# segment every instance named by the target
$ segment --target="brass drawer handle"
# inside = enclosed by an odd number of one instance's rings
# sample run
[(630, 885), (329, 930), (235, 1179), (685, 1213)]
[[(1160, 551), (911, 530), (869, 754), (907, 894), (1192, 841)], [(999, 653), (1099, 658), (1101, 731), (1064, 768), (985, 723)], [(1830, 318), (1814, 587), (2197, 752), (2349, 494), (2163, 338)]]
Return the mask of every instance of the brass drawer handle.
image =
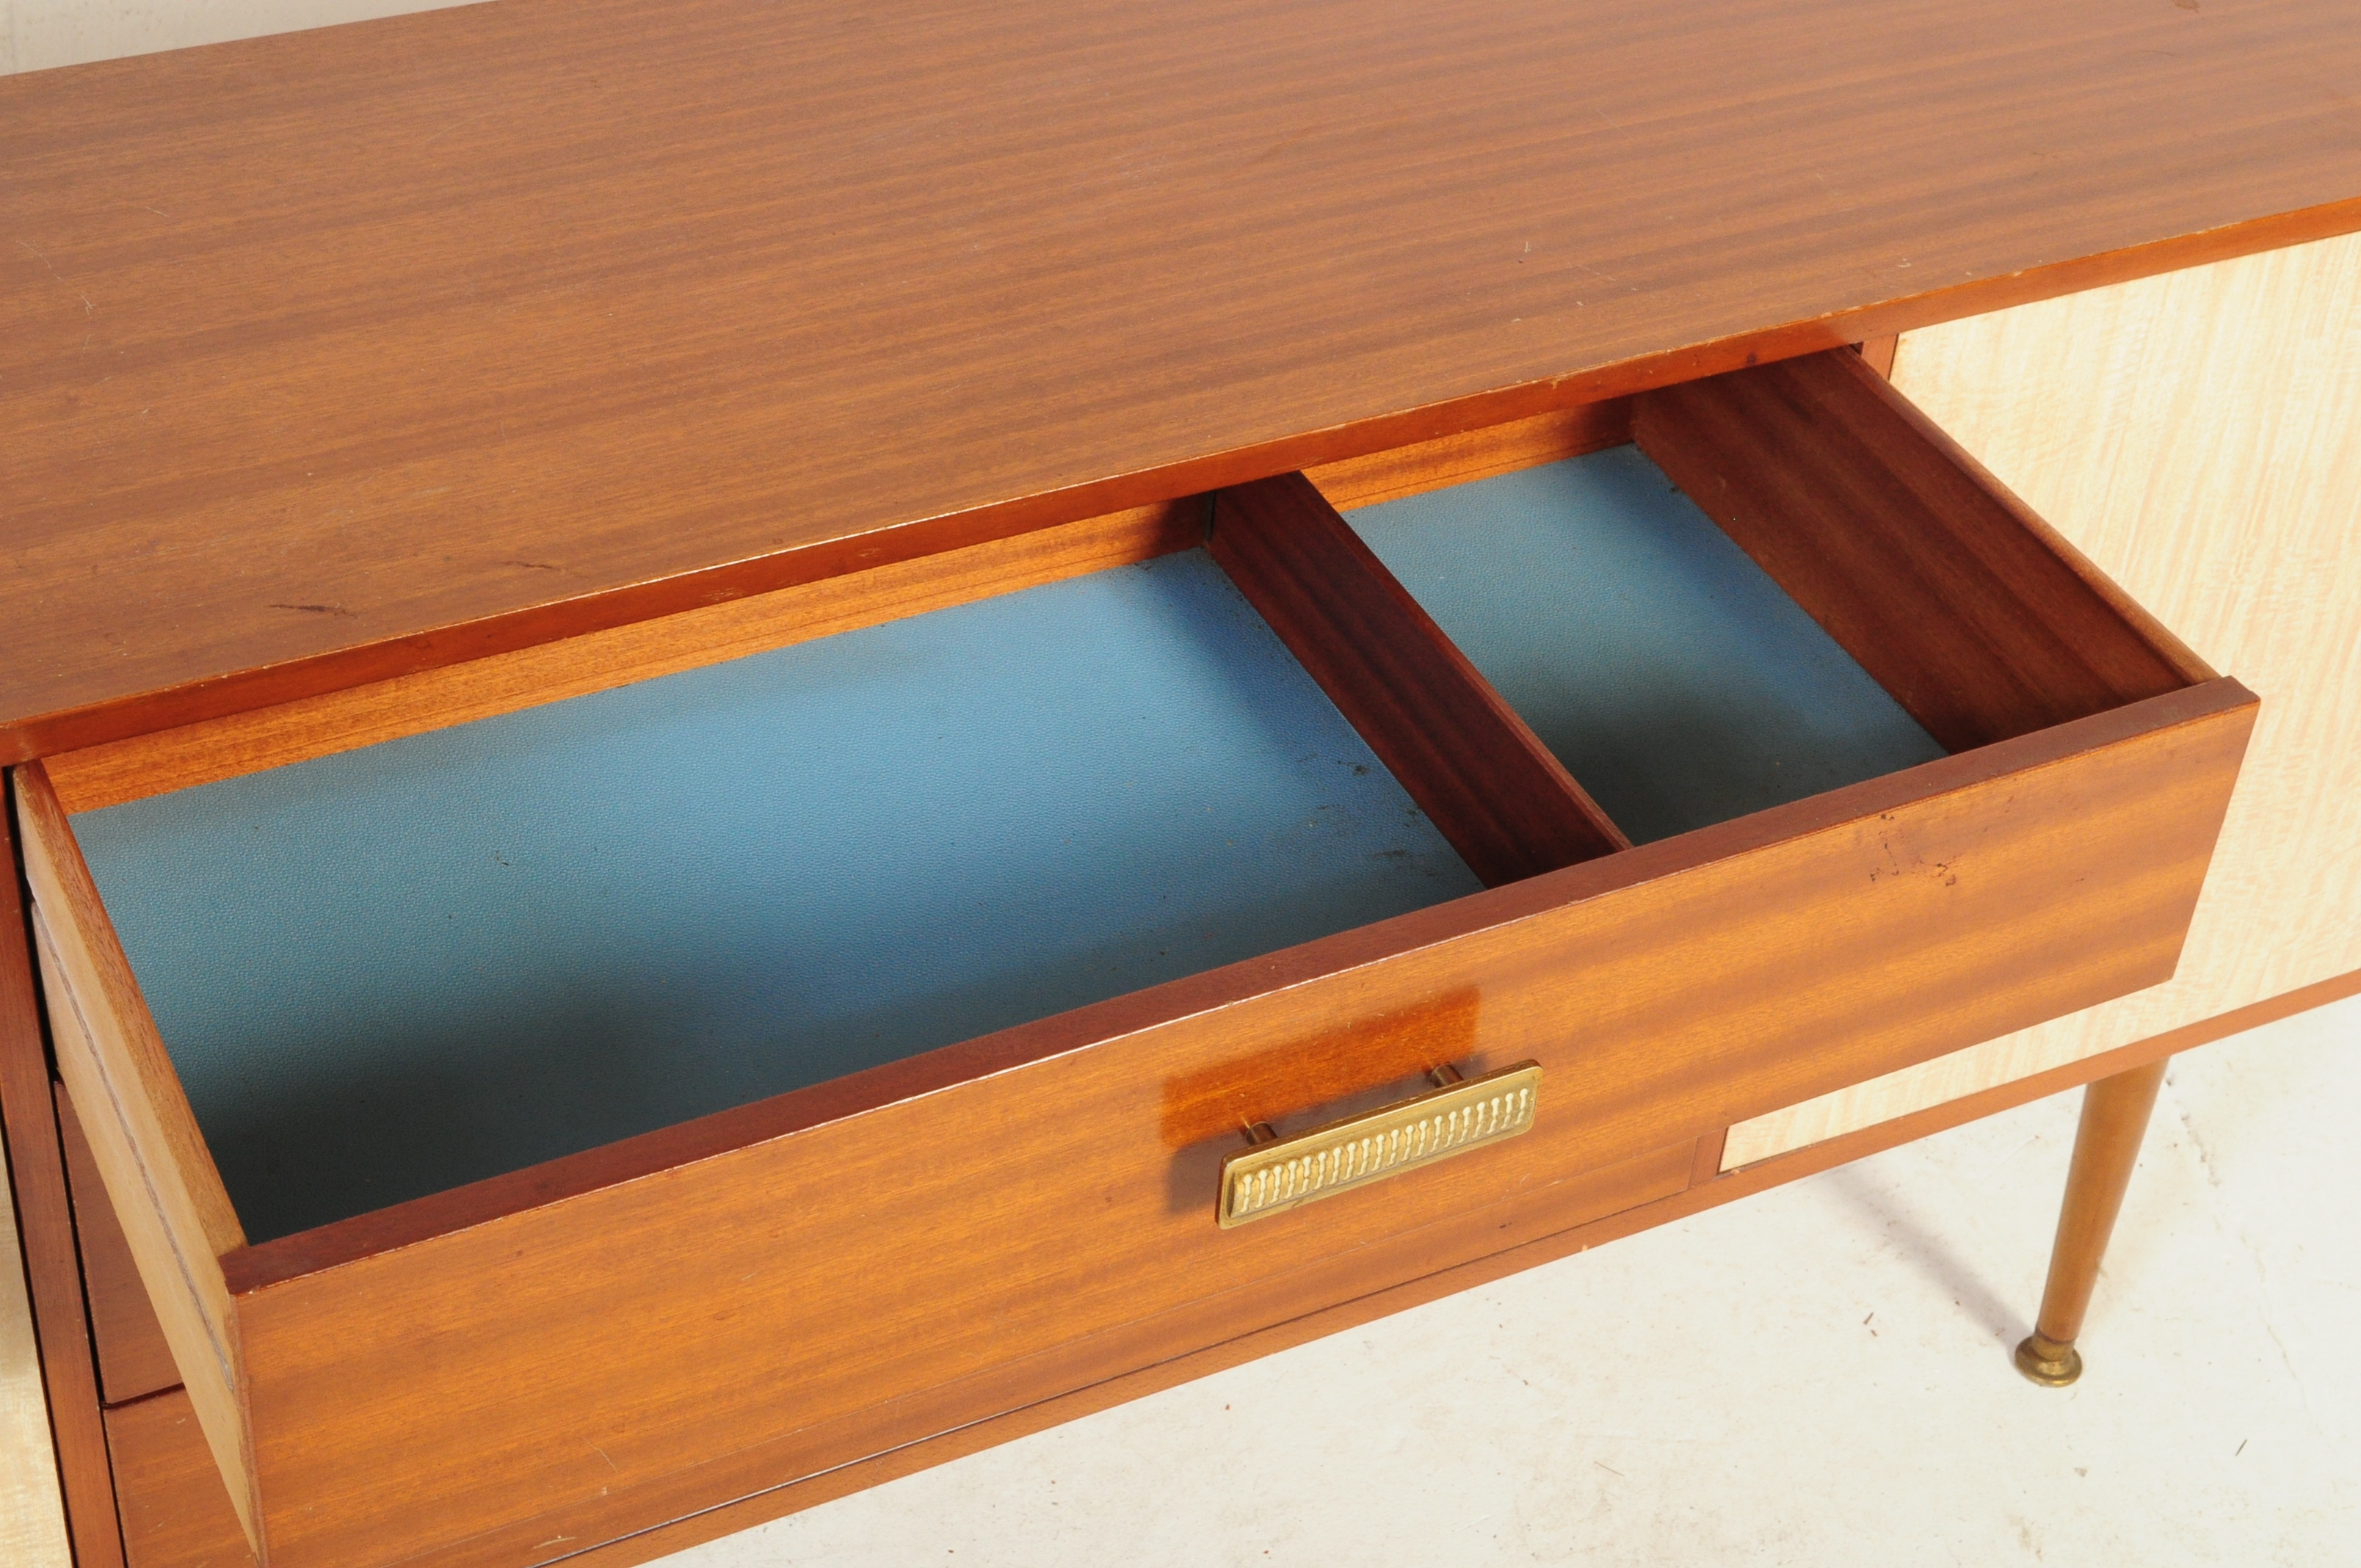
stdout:
[[(1528, 1131), (1533, 1124), (1542, 1073), (1540, 1064), (1527, 1060), (1463, 1082), (1449, 1067), (1433, 1074), (1444, 1086), (1387, 1107), (1323, 1125), (1283, 1139), (1269, 1138), (1227, 1157), (1222, 1165), (1217, 1222), (1228, 1229)], [(1257, 1124), (1256, 1131), (1268, 1138), (1268, 1129)]]

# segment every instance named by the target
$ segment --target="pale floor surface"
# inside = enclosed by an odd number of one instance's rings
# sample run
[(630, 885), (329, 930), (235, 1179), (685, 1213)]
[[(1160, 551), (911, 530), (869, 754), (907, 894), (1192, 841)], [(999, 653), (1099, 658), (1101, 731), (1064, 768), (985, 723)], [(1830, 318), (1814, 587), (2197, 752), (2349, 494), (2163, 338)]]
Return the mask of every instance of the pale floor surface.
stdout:
[(2091, 1370), (2064, 1392), (2027, 1385), (2007, 1362), (2037, 1301), (2081, 1096), (2062, 1095), (678, 1554), (666, 1567), (1135, 1568), (1354, 1563), (1806, 1564), (1826, 1568), (1962, 1564), (2361, 1565), (2361, 1209), (2352, 1130), (2361, 1102), (2361, 998), (2194, 1052), (2172, 1068), (2082, 1341)]

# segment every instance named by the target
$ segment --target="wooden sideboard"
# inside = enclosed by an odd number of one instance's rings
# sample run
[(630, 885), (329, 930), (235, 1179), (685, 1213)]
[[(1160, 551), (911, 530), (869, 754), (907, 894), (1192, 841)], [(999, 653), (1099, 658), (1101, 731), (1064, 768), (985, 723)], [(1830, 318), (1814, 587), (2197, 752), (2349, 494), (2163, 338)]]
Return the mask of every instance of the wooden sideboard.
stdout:
[[(267, 1541), (271, 1563), (633, 1561), (2058, 1089), (2099, 1079), (2042, 1329), (2068, 1343), (2163, 1055), (2354, 988), (2354, 302), (2361, 142), (2317, 77), (2361, 62), (2361, 30), (2326, 4), (2126, 18), (2108, 5), (1713, 6), (1710, 26), (1611, 5), (1572, 25), (1550, 7), (1057, 6), (1019, 41), (990, 7), (676, 7), (652, 43), (627, 5), (501, 4), (0, 81), (17, 256), (0, 259), (10, 656), (0, 681), (28, 920), (0, 934), (0, 1090), (74, 1552), (81, 1562), (193, 1564)], [(1410, 826), (1334, 843), (1434, 883), (1358, 871), (1351, 915), (1244, 928), (1243, 903), (1205, 906), (1200, 957), (1016, 1013), (782, 1080), (632, 1124), (338, 1209), (320, 1171), (262, 1184), (196, 1053), (206, 966), (173, 970), (160, 910), (229, 861), (148, 881), (124, 806), (262, 787), (379, 812), (372, 759), (603, 715), (796, 648), (808, 684), (854, 631), (948, 690), (1031, 648), (1046, 748), (1114, 718), (1053, 706), (1194, 614), (1257, 690), (1325, 693), (1337, 757), (1413, 806)], [(1576, 472), (1565, 494), (1622, 496), (1659, 469), (1697, 505), (1642, 543), (1828, 644), (1869, 696), (1813, 698), (1864, 735), (1884, 702), (1928, 749), (1656, 821), (1645, 762), (1565, 740), (1529, 698), (1530, 612), (1450, 609), (1450, 581), (1486, 571), (1480, 481)], [(1420, 1092), (1513, 1136), (1237, 1230), (1216, 1224), (1216, 1179), (1261, 1138), (1334, 1152), (1326, 1124)], [(1420, 538), (1470, 553), (1435, 579), (1367, 509), (1447, 498)], [(272, 914), (266, 882), (215, 910), (291, 951), (328, 916)], [(450, 828), (433, 818), (298, 867), (304, 888)], [(1498, 1112), (1482, 1075), (1536, 1062), (1541, 1099)], [(1078, 662), (1042, 593), (1115, 630)], [(1342, 875), (1282, 836), (1261, 880)], [(663, 732), (599, 718), (572, 756)], [(398, 946), (375, 963), (412, 977), (457, 959)], [(986, 950), (1042, 915), (969, 924)], [(271, 1006), (269, 962), (225, 1009)], [(1396, 808), (1331, 784), (1318, 810)]]

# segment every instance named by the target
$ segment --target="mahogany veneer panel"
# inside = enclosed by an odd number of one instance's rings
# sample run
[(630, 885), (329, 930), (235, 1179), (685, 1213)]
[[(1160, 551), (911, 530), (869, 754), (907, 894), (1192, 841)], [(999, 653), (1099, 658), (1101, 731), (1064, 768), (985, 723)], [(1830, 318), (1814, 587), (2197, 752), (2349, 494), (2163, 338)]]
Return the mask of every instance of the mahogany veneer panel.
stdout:
[(1620, 444), (1631, 440), (1630, 400), (1619, 398), (1587, 403), (1306, 469), (1305, 475), (1335, 509), (1345, 510), (1469, 482)]
[(1427, 0), (1377, 16), (1352, 0), (1047, 0), (1017, 28), (988, 0), (899, 0), (855, 14), (818, 0), (682, 0), (653, 32), (637, 0), (511, 0), (0, 80), (12, 243), (0, 262), (0, 479), (11, 550), (0, 615), (18, 638), (0, 675), (0, 758), (19, 759), (444, 664), (1033, 527), (1159, 500), (2011, 302), (2361, 226), (2361, 124), (2327, 83), (2361, 79), (2349, 0), (2127, 6), (2114, 0)]
[(7, 1183), (5, 1162), (0, 1162), (0, 1561), (68, 1568), (71, 1556), (66, 1511), (46, 1394), (39, 1344), (11, 1188)]
[[(498, 1568), (565, 1555), (553, 1543), (603, 1541), (709, 1508), (717, 1498), (733, 1498), (833, 1469), (849, 1454), (879, 1454), (920, 1437), (948, 1431), (1242, 1336), (1292, 1316), (1304, 1300), (1345, 1300), (1670, 1196), (1688, 1185), (1696, 1146), (1684, 1143), (1564, 1180), (1541, 1182), (1509, 1199), (1305, 1266), (1286, 1267), (1178, 1308), (785, 1435), (752, 1448), (718, 1455), (699, 1466), (575, 1497), (563, 1507), (432, 1551), (413, 1561), (422, 1568)], [(143, 1473), (126, 1483), (147, 1495), (126, 1512), (126, 1535), (183, 1514), (201, 1525), (205, 1554), (226, 1550), (238, 1563), (252, 1560), (178, 1391), (110, 1415), (109, 1431), (119, 1455), (135, 1443)], [(165, 1409), (135, 1423), (116, 1420), (148, 1405)]]

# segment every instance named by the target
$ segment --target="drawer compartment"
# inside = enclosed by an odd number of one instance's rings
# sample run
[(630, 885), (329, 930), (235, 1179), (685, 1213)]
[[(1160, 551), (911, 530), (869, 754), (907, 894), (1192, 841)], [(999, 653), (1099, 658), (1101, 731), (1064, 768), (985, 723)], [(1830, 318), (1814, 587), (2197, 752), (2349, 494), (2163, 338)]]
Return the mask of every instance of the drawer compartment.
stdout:
[(1190, 551), (611, 691), (79, 815), (74, 829), (249, 1243), (273, 1240), (1476, 892), (1482, 886), (1202, 550)]
[[(1849, 356), (1838, 353), (1648, 394), (1630, 412), (1639, 447), (1343, 519), (1301, 475), (1221, 492), (1188, 551), (697, 672), (78, 815), (35, 764), (16, 783), (61, 1068), (232, 1499), (274, 1563), (533, 1562), (776, 1485), (1679, 1190), (1699, 1140), (1735, 1122), (2168, 977), (2251, 728), (2255, 699), (2180, 649)], [(1230, 1230), (1215, 1221), (1220, 1167), (1257, 1123), (1284, 1137), (1418, 1093), (1440, 1067), (1474, 1078), (1531, 1059), (1543, 1083), (1528, 1131)]]
[(1540, 738), (1637, 842), (1649, 842), (1941, 758), (1947, 751), (1639, 450), (1631, 444), (1347, 514), (1356, 532)]

